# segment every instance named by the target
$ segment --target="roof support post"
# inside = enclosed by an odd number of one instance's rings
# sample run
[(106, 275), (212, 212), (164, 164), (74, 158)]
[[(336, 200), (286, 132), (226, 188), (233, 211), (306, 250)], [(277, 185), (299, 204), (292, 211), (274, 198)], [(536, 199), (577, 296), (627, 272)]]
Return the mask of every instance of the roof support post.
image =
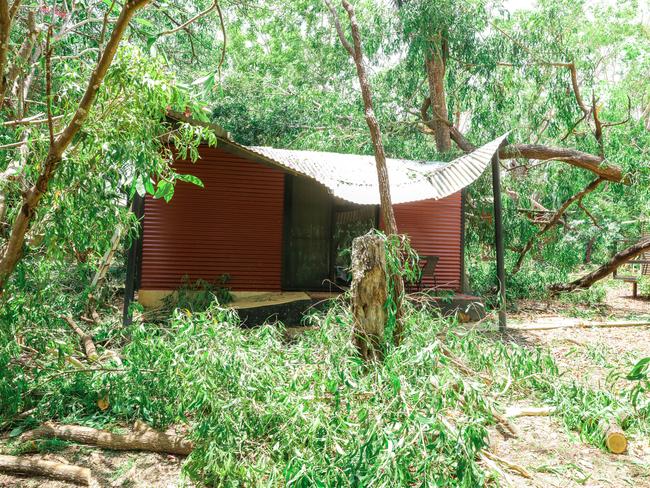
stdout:
[(136, 192), (131, 203), (131, 210), (135, 215), (138, 220), (138, 226), (136, 235), (132, 238), (127, 256), (127, 265), (124, 294), (123, 325), (130, 325), (132, 321), (132, 314), (130, 308), (135, 296), (136, 282), (139, 276), (140, 259), (138, 259), (139, 250), (141, 249), (142, 229), (142, 219), (144, 215), (144, 198)]
[(500, 181), (500, 166), (498, 150), (492, 158), (492, 173), (493, 195), (494, 218), (495, 232), (495, 243), (497, 267), (497, 276), (499, 287), (499, 308), (498, 312), (500, 329), (506, 328), (506, 292), (503, 235), (501, 194)]

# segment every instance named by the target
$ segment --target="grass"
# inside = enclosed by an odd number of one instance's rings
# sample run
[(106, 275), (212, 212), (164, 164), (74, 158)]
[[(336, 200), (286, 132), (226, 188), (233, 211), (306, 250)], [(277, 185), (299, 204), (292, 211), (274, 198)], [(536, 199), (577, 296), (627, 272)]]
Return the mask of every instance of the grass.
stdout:
[[(347, 310), (339, 303), (308, 318), (314, 328), (287, 342), (281, 323), (247, 330), (240, 328), (233, 313), (214, 304), (204, 312), (177, 309), (167, 322), (134, 324), (129, 327), (98, 325), (101, 336), (100, 353), (106, 346), (119, 351), (121, 362), (104, 362), (105, 371), (76, 372), (63, 358), (79, 349), (76, 340), (64, 326), (49, 333), (46, 339), (29, 343), (36, 351), (28, 368), (20, 360), (26, 351), (5, 336), (1, 357), (8, 369), (0, 375), (0, 389), (13, 395), (0, 401), (6, 419), (28, 408), (36, 409), (29, 419), (8, 422), (13, 427), (29, 428), (46, 419), (111, 428), (141, 419), (161, 429), (170, 424), (185, 424), (197, 446), (184, 464), (184, 473), (192, 479), (215, 486), (420, 486), (469, 487), (498, 483), (498, 477), (477, 461), (479, 451), (487, 447), (487, 430), (498, 422), (494, 413), (522, 399), (558, 408), (558, 420), (592, 444), (602, 446), (599, 423), (622, 412), (631, 412), (626, 428), (643, 433), (647, 430), (645, 413), (634, 410), (626, 393), (618, 395), (564, 379), (549, 351), (505, 342), (503, 336), (469, 331), (427, 309), (408, 308), (405, 312), (405, 337), (401, 347), (388, 349), (383, 363), (362, 363), (352, 345), (352, 323)], [(107, 395), (110, 407), (101, 412), (96, 401)], [(598, 360), (602, 351), (595, 349), (586, 352)], [(57, 343), (57, 354), (46, 353)]]

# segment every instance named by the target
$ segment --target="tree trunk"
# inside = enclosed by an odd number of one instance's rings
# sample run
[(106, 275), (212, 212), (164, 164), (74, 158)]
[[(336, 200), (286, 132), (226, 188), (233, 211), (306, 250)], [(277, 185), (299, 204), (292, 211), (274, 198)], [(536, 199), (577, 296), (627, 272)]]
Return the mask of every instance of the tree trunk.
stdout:
[(431, 102), (432, 116), (430, 126), (433, 131), (435, 136), (436, 146), (438, 152), (447, 152), (451, 150), (451, 146), (450, 127), (448, 123), (449, 117), (446, 102), (445, 82), (446, 60), (447, 44), (441, 32), (436, 37), (436, 46), (428, 52), (425, 61), (426, 70), (429, 89), (429, 97)]
[[(43, 168), (34, 186), (25, 192), (20, 210), (17, 214), (13, 223), (10, 235), (0, 261), (0, 295), (4, 290), (7, 281), (15, 269), (24, 252), (25, 236), (30, 226), (41, 200), (48, 190), (49, 185), (63, 159), (63, 155), (76, 135), (83, 126), (87, 119), (103, 81), (112, 63), (122, 38), (132, 18), (138, 10), (144, 7), (151, 0), (132, 0), (125, 3), (115, 24), (109, 40), (98, 62), (89, 79), (85, 91), (71, 120), (61, 133), (51, 143), (46, 157), (41, 167)], [(3, 46), (0, 44), (0, 76), (4, 76), (4, 61), (2, 57)], [(0, 26), (2, 19), (5, 0), (0, 0)], [(4, 33), (0, 34), (0, 43)], [(0, 89), (5, 90), (1, 82)], [(21, 3), (16, 1), (14, 5)]]
[(77, 443), (91, 445), (106, 449), (117, 450), (124, 450), (147, 451), (173, 454), (186, 456), (190, 454), (193, 448), (191, 441), (166, 434), (150, 429), (132, 434), (114, 434), (109, 432), (88, 427), (73, 425), (60, 425), (47, 423), (37, 429), (27, 432), (21, 436), (22, 442), (40, 438), (54, 438)]
[[(343, 45), (354, 60), (361, 90), (365, 111), (365, 116), (372, 140), (377, 171), (381, 210), (387, 235), (396, 235), (398, 231), (391, 200), (389, 178), (386, 162), (386, 157), (382, 139), (381, 130), (374, 112), (371, 90), (367, 77), (359, 28), (353, 7), (348, 0), (342, 0), (342, 4), (347, 13), (349, 18), (353, 42), (352, 46), (346, 39), (339, 23), (337, 23), (337, 31)], [(396, 325), (394, 333), (394, 344), (400, 344), (402, 335), (401, 310), (401, 302), (404, 291), (404, 285), (401, 275), (395, 273), (391, 278), (393, 285), (393, 299), (395, 303)], [(330, 9), (337, 20), (336, 13), (331, 7)], [(385, 306), (385, 300), (380, 306)]]
[(387, 272), (384, 238), (372, 232), (356, 238), (352, 242), (351, 268), (352, 272), (351, 297), (352, 311), (354, 319), (354, 341), (362, 357), (367, 360), (381, 360), (383, 356), (384, 332), (387, 319), (387, 313), (385, 304), (388, 297)]
[(588, 288), (596, 282), (604, 278), (609, 274), (614, 272), (617, 268), (645, 252), (650, 249), (650, 237), (646, 237), (635, 244), (617, 253), (605, 264), (599, 268), (568, 284), (555, 284), (550, 287), (551, 291), (558, 292), (571, 291), (577, 289), (583, 289)]
[(0, 472), (7, 472), (30, 476), (40, 476), (67, 481), (83, 485), (89, 485), (91, 481), (91, 473), (89, 469), (57, 462), (5, 455), (0, 455)]

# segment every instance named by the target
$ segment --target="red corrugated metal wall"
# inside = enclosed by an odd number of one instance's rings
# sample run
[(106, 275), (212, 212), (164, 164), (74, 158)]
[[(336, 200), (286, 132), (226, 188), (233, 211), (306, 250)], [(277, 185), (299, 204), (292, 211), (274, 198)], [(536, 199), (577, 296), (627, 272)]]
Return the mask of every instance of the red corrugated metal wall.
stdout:
[[(436, 269), (436, 279), (438, 288), (460, 291), (461, 285), (461, 207), (462, 201), (460, 191), (441, 200), (428, 200), (403, 204), (398, 204), (394, 206), (395, 215), (398, 231), (409, 235), (412, 247), (421, 255), (435, 255), (441, 257)], [(433, 279), (425, 279), (422, 287), (433, 287)]]
[(168, 204), (161, 199), (146, 198), (143, 232), (143, 245), (140, 288), (144, 290), (168, 290), (177, 288), (186, 274), (192, 279), (214, 280), (225, 274), (230, 275), (229, 286), (234, 290), (260, 290), (279, 291), (281, 286), (284, 182), (284, 173), (234, 155), (222, 149), (200, 146), (201, 158), (194, 164), (182, 160), (176, 163), (178, 173), (189, 173), (201, 178), (205, 188), (182, 182), (177, 183), (174, 196)]

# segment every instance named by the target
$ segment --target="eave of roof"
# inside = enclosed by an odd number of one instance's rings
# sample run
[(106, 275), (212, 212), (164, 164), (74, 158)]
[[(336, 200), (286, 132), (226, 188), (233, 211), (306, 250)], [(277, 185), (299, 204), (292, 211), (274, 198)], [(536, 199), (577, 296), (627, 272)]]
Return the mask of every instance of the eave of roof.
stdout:
[[(231, 141), (222, 141), (225, 145), (238, 149), (240, 153), (295, 174), (306, 176), (325, 186), (336, 197), (358, 204), (379, 204), (379, 189), (374, 156), (312, 151), (278, 149), (270, 147), (250, 146), (243, 146)], [(431, 161), (427, 162), (388, 158), (387, 163), (392, 201), (396, 204), (432, 199), (440, 199), (462, 190), (480, 177), (507, 136), (506, 134), (469, 153), (450, 162)]]

